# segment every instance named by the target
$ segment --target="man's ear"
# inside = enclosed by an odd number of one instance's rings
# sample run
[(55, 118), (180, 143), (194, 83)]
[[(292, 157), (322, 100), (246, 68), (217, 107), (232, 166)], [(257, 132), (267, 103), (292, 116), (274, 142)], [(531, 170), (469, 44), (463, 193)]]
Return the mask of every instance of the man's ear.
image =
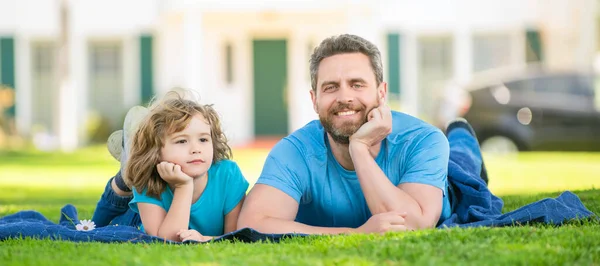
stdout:
[(311, 99), (313, 104), (313, 108), (316, 113), (318, 114), (317, 104), (316, 99), (316, 91), (312, 89), (310, 91)]
[(383, 98), (384, 102), (387, 100), (387, 83), (385, 82), (381, 82), (378, 88), (378, 96), (381, 98)]

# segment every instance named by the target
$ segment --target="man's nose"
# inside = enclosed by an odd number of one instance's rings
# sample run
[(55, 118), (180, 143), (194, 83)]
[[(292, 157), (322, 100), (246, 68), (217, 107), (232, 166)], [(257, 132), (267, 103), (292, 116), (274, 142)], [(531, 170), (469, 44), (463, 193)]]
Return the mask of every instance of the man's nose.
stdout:
[(346, 85), (341, 85), (338, 91), (338, 95), (337, 100), (339, 102), (352, 102), (355, 98), (354, 92), (355, 94), (355, 92), (350, 86)]

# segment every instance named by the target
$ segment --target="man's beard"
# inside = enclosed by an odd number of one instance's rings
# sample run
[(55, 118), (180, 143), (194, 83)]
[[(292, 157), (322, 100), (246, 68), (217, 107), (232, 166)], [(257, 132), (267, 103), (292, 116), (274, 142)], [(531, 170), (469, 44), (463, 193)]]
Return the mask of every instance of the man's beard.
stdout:
[(326, 131), (330, 135), (334, 142), (345, 145), (349, 144), (349, 139), (361, 126), (367, 122), (367, 112), (364, 112), (364, 115), (358, 122), (354, 123), (348, 121), (344, 122), (341, 126), (336, 128), (333, 124), (336, 113), (344, 109), (349, 110), (353, 110), (357, 112), (357, 113), (366, 110), (366, 107), (361, 105), (359, 108), (353, 107), (352, 105), (345, 103), (340, 103), (335, 106), (324, 116), (319, 113), (319, 118), (322, 125)]

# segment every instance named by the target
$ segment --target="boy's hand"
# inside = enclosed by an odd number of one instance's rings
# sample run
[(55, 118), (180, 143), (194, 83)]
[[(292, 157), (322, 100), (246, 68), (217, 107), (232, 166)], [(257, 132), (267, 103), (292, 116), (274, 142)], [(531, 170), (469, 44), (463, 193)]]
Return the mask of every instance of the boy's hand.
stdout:
[(159, 174), (161, 178), (171, 185), (175, 187), (179, 187), (184, 185), (191, 184), (194, 179), (181, 171), (181, 166), (168, 162), (162, 162), (157, 165), (157, 169)]
[(189, 240), (204, 242), (205, 242), (210, 240), (214, 238), (210, 236), (205, 236), (201, 235), (198, 231), (191, 229), (187, 230), (181, 229), (177, 234), (177, 235), (180, 239), (181, 242)]

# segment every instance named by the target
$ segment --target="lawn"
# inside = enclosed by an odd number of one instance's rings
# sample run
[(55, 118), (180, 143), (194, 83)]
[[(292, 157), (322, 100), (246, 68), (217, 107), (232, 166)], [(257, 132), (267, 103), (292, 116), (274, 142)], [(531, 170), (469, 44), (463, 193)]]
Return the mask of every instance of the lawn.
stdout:
[[(298, 264), (308, 265), (339, 264), (364, 265), (397, 264), (473, 264), (481, 265), (500, 264), (600, 264), (600, 222), (575, 222), (560, 228), (539, 225), (505, 228), (453, 229), (375, 235), (324, 236), (290, 239), (279, 244), (265, 243), (246, 244), (240, 243), (214, 243), (203, 245), (125, 244), (77, 243), (26, 239), (0, 242), (0, 265), (21, 265), (58, 264), (62, 265), (125, 264), (159, 264), (163, 265), (194, 264)], [(92, 147), (70, 154), (27, 152), (0, 153), (0, 217), (26, 209), (35, 209), (56, 222), (59, 217), (59, 209), (67, 203), (73, 203), (78, 209), (80, 219), (91, 218), (95, 204), (108, 178), (115, 173), (118, 165), (103, 147)], [(549, 196), (557, 196), (560, 191), (573, 190), (591, 211), (600, 214), (600, 183), (600, 153), (527, 153), (512, 157), (486, 157), (490, 178), (490, 189), (505, 200), (505, 212)], [(236, 149), (233, 155), (251, 184), (256, 180), (267, 151), (258, 149)]]

